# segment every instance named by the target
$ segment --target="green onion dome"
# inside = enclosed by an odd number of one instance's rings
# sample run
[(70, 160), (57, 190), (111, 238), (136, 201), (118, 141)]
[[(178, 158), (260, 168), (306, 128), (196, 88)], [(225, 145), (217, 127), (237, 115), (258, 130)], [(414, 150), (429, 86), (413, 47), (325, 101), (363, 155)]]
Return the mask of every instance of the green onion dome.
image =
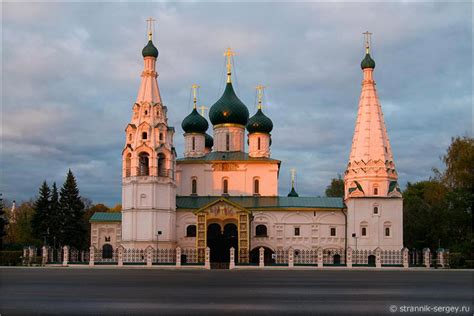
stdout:
[(287, 196), (290, 197), (299, 197), (299, 196), (294, 187), (293, 186), (290, 192), (289, 192)]
[(204, 134), (207, 130), (209, 125), (207, 121), (203, 116), (199, 114), (195, 108), (194, 108), (192, 112), (187, 116), (184, 119), (181, 125), (185, 133), (199, 133)]
[(247, 108), (243, 102), (237, 97), (235, 93), (231, 83), (227, 83), (225, 90), (223, 94), (219, 100), (210, 108), (209, 115), (210, 120), (213, 125), (224, 124), (228, 123), (241, 125), (246, 126), (248, 121), (249, 116), (249, 112)]
[(214, 144), (214, 142), (212, 136), (210, 136), (210, 135), (206, 133), (205, 136), (205, 147), (208, 148), (212, 148)]
[(154, 45), (152, 41), (153, 40), (149, 40), (146, 46), (143, 48), (142, 53), (143, 57), (153, 57), (157, 58), (159, 53), (158, 52), (157, 48)]
[(273, 128), (273, 124), (270, 118), (269, 118), (263, 113), (261, 109), (258, 109), (257, 113), (248, 120), (247, 129), (250, 134), (255, 133), (265, 133), (269, 134), (272, 130)]
[(369, 53), (367, 53), (361, 63), (361, 68), (363, 69), (370, 68), (374, 69), (375, 67), (375, 62), (371, 57)]

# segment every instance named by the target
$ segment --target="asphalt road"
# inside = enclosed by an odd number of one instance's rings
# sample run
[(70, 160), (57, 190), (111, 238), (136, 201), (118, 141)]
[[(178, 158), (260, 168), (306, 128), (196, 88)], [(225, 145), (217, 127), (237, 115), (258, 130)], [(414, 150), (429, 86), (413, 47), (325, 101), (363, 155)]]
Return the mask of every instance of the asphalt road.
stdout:
[[(473, 315), (473, 272), (459, 271), (386, 271), (310, 270), (300, 271), (210, 270), (89, 269), (65, 268), (0, 268), (0, 316), (17, 315), (92, 315), (168, 315), (182, 314), (221, 315), (225, 314), (248, 315), (312, 315), (329, 314), (350, 315), (417, 314), (399, 311), (407, 307), (423, 306), (437, 309), (420, 315), (456, 315), (453, 309), (449, 312), (439, 308), (458, 307), (459, 315), (463, 306), (470, 309), (469, 315)], [(396, 308), (396, 312), (389, 311)]]

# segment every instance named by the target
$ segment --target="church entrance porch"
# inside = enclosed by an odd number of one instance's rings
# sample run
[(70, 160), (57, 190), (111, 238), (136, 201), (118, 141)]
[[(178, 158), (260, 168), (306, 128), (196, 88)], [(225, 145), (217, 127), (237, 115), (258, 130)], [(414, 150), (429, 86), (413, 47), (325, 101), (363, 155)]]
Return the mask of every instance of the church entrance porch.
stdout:
[(193, 213), (197, 216), (197, 227), (196, 246), (198, 253), (198, 262), (205, 262), (205, 255), (206, 247), (210, 248), (210, 261), (212, 267), (216, 267), (227, 268), (230, 261), (230, 248), (235, 248), (235, 263), (249, 263), (249, 225), (251, 212), (237, 204), (231, 202), (223, 198), (219, 198)]
[(238, 252), (238, 234), (237, 225), (232, 223), (225, 224), (223, 228), (220, 224), (214, 223), (208, 226), (207, 231), (207, 245), (210, 249), (210, 258), (211, 268), (221, 268), (228, 269), (230, 260), (230, 250), (232, 247)]

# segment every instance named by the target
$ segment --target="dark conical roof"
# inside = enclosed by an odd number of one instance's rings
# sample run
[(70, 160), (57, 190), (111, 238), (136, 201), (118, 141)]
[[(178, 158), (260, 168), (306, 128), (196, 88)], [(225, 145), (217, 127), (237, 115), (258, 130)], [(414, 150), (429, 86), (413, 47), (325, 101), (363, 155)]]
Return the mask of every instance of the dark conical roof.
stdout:
[(294, 187), (293, 186), (291, 190), (288, 194), (288, 197), (299, 197), (299, 196)]
[(261, 109), (258, 109), (257, 113), (248, 120), (247, 129), (249, 133), (269, 133), (271, 132), (273, 128), (273, 124), (270, 118), (269, 118), (263, 113)]
[(158, 52), (157, 48), (154, 45), (152, 41), (153, 40), (149, 40), (146, 46), (143, 48), (142, 53), (143, 57), (149, 57), (149, 56), (157, 58), (159, 53)]
[(209, 114), (210, 122), (214, 125), (229, 123), (237, 124), (241, 125), (246, 126), (248, 121), (249, 115), (249, 111), (245, 105), (236, 95), (233, 88), (232, 83), (227, 83), (225, 90), (223, 94), (219, 100), (210, 108)]
[(207, 130), (209, 125), (206, 119), (201, 115), (197, 112), (196, 108), (194, 108), (192, 112), (187, 116), (184, 119), (181, 125), (185, 133), (205, 133)]
[(374, 69), (375, 67), (375, 62), (371, 57), (369, 53), (366, 53), (365, 57), (362, 61), (361, 64), (361, 68), (363, 69), (370, 68)]
[(212, 136), (210, 136), (210, 135), (206, 133), (205, 136), (205, 147), (208, 148), (212, 148), (214, 143)]

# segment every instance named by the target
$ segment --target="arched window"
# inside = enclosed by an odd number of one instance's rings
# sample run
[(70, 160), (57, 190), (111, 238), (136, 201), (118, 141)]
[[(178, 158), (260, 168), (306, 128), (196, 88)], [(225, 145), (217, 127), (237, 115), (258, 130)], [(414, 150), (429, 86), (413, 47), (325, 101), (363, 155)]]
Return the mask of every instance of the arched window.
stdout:
[(223, 194), (228, 194), (228, 179), (223, 179)]
[(163, 133), (159, 133), (159, 140), (162, 141), (163, 141)]
[(373, 209), (373, 213), (374, 215), (378, 215), (379, 213), (379, 211), (378, 206), (374, 206)]
[(130, 153), (126, 155), (125, 162), (125, 177), (130, 177), (131, 175), (131, 155)]
[(378, 187), (374, 187), (373, 189), (373, 193), (374, 195), (378, 195)]
[(188, 225), (186, 229), (186, 237), (196, 237), (196, 225)]
[(230, 149), (230, 135), (228, 132), (226, 135), (226, 150), (229, 151)]
[(255, 236), (258, 237), (267, 237), (267, 229), (266, 225), (258, 225), (257, 224), (255, 232), (256, 230)]
[(139, 162), (138, 175), (141, 176), (148, 176), (149, 174), (149, 157), (148, 153), (143, 152), (139, 154)]
[(259, 179), (254, 179), (254, 193), (255, 195), (259, 195)]
[(147, 139), (147, 132), (142, 132), (142, 139), (145, 140)]
[(130, 132), (129, 137), (129, 141), (132, 141), (132, 134)]
[(167, 176), (165, 166), (165, 156), (163, 153), (159, 153), (158, 155), (157, 162), (157, 172), (159, 177), (165, 177)]
[(367, 236), (367, 228), (366, 227), (362, 227), (361, 230), (361, 236)]
[(262, 149), (261, 148), (261, 139), (259, 136), (257, 140), (258, 146), (258, 150)]
[(148, 111), (146, 109), (144, 112), (145, 115), (148, 115)]
[(113, 247), (109, 244), (104, 244), (102, 248), (102, 258), (105, 259), (112, 259), (113, 257)]
[(385, 227), (385, 235), (386, 237), (390, 237), (390, 227)]
[(192, 179), (192, 188), (191, 192), (192, 190), (191, 194), (193, 195), (197, 195), (197, 179), (193, 178), (195, 179)]
[(192, 149), (194, 152), (195, 148), (195, 138), (193, 135), (192, 140)]

